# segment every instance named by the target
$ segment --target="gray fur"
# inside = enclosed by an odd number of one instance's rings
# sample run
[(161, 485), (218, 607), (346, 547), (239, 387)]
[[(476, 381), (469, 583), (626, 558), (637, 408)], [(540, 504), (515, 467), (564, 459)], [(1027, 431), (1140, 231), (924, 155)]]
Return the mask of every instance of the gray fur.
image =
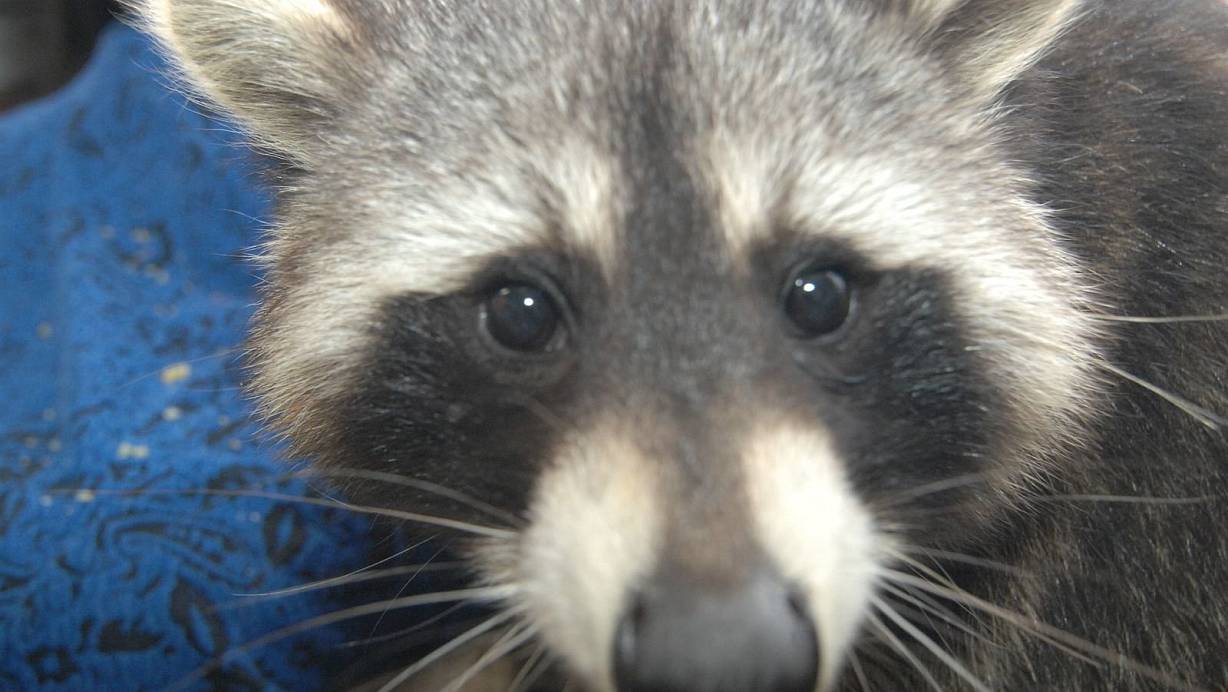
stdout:
[[(1117, 321), (1114, 316), (1218, 315), (1227, 311), (1228, 117), (1228, 7), (1210, 0), (1091, 2), (1067, 0), (872, 0), (637, 2), (427, 2), (387, 0), (134, 0), (196, 90), (237, 115), (260, 144), (287, 162), (278, 223), (268, 246), (269, 288), (253, 334), (254, 388), (271, 423), (321, 466), (377, 468), (450, 482), (532, 520), (522, 539), (474, 551), (487, 579), (516, 584), (545, 643), (593, 689), (611, 688), (606, 640), (636, 586), (669, 573), (718, 590), (746, 579), (746, 561), (772, 563), (798, 583), (830, 566), (801, 558), (838, 518), (785, 493), (762, 445), (777, 444), (784, 467), (811, 453), (835, 497), (874, 521), (850, 556), (902, 570), (885, 547), (924, 543), (934, 557), (910, 576), (954, 585), (1003, 610), (975, 617), (934, 593), (974, 634), (910, 613), (920, 630), (875, 627), (869, 615), (856, 631), (873, 653), (853, 668), (847, 645), (829, 654), (819, 679), (831, 689), (925, 689), (1219, 689), (1228, 685), (1224, 507), (1228, 452), (1216, 412), (1228, 412), (1228, 335), (1217, 320), (1157, 324)], [(502, 260), (545, 255), (580, 323), (571, 360), (503, 369), (473, 340), (465, 308)], [(771, 292), (798, 253), (857, 266), (867, 279), (861, 318), (842, 346), (796, 348), (780, 334)], [(527, 422), (500, 396), (507, 392), (568, 416), (563, 427)], [(542, 584), (582, 583), (589, 576), (593, 603), (566, 602), (540, 602)], [(841, 639), (823, 605), (830, 574), (810, 591), (821, 648)], [(774, 511), (815, 524), (794, 532), (765, 521)], [(623, 541), (568, 527), (625, 525)], [(856, 384), (843, 389), (813, 374), (826, 367)], [(939, 640), (961, 664), (952, 666), (923, 643)], [(886, 599), (891, 583), (865, 578)], [(598, 570), (603, 549), (620, 565)], [(592, 618), (558, 624), (573, 609)], [(916, 657), (900, 657), (894, 636)]]

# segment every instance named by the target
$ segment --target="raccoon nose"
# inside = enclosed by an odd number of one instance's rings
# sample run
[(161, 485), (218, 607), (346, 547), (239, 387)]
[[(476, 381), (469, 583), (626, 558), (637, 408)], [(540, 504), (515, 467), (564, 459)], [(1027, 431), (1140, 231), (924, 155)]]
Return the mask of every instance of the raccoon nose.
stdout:
[(616, 633), (614, 658), (615, 678), (619, 692), (813, 692), (817, 683), (818, 654), (817, 637), (803, 599), (773, 576), (758, 576), (732, 590), (705, 591), (686, 584), (652, 584), (633, 600)]

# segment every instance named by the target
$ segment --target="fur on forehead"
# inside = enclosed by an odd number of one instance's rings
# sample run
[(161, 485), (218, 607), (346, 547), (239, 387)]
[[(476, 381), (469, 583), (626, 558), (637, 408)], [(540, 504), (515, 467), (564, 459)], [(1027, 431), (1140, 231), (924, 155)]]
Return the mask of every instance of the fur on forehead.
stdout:
[[(383, 94), (410, 89), (421, 111), (430, 111), (437, 102), (450, 102), (453, 118), (466, 109), (456, 107), (480, 92), (479, 83), (508, 82), (531, 75), (548, 78), (566, 72), (573, 63), (590, 71), (604, 60), (599, 51), (634, 52), (653, 27), (674, 16), (703, 18), (691, 27), (716, 40), (731, 27), (776, 22), (778, 32), (837, 23), (887, 7), (892, 32), (919, 40), (941, 59), (967, 93), (984, 105), (1033, 62), (1076, 16), (1080, 0), (1024, 0), (1008, 3), (991, 0), (819, 0), (783, 9), (767, 3), (715, 0), (688, 4), (612, 2), (598, 8), (540, 1), (510, 4), (448, 2), (424, 3), (403, 0), (123, 0), (137, 11), (138, 21), (160, 41), (182, 73), (189, 88), (240, 118), (258, 142), (303, 166), (328, 155), (328, 121), (342, 118), (350, 101), (363, 101), (368, 89)], [(554, 83), (555, 98), (566, 99), (571, 85)]]

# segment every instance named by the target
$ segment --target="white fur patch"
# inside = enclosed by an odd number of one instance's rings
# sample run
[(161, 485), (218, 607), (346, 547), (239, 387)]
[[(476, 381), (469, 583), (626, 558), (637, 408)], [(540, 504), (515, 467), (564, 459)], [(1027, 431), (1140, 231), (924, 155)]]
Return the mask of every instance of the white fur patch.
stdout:
[(591, 254), (606, 277), (613, 275), (621, 260), (622, 221), (624, 213), (620, 182), (624, 177), (615, 157), (596, 151), (590, 146), (575, 140), (567, 140), (557, 147), (536, 154), (534, 163), (552, 188), (564, 228), (564, 240), (581, 251)]
[(831, 686), (860, 628), (871, 599), (876, 570), (882, 558), (882, 540), (867, 509), (859, 501), (847, 481), (842, 464), (826, 435), (813, 427), (783, 421), (777, 424), (766, 424), (749, 437), (744, 453), (744, 466), (752, 521), (761, 545), (789, 582), (795, 584), (806, 594), (819, 639), (821, 668), (820, 688)]
[(532, 524), (523, 537), (515, 576), (529, 620), (540, 628), (542, 640), (593, 690), (613, 690), (612, 667), (613, 636), (625, 609), (626, 593), (652, 570), (663, 532), (657, 482), (651, 466), (636, 447), (634, 431), (608, 428), (580, 435), (565, 443), (540, 480), (532, 511)]

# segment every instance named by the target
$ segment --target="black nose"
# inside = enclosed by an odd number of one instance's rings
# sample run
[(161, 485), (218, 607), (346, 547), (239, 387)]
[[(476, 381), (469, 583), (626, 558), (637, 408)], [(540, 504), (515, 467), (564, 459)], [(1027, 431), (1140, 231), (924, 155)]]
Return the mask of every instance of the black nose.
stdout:
[(816, 634), (802, 599), (775, 577), (762, 575), (729, 590), (698, 590), (691, 585), (657, 580), (632, 602), (621, 623), (615, 639), (615, 677), (619, 692), (813, 692), (817, 683), (818, 651)]

